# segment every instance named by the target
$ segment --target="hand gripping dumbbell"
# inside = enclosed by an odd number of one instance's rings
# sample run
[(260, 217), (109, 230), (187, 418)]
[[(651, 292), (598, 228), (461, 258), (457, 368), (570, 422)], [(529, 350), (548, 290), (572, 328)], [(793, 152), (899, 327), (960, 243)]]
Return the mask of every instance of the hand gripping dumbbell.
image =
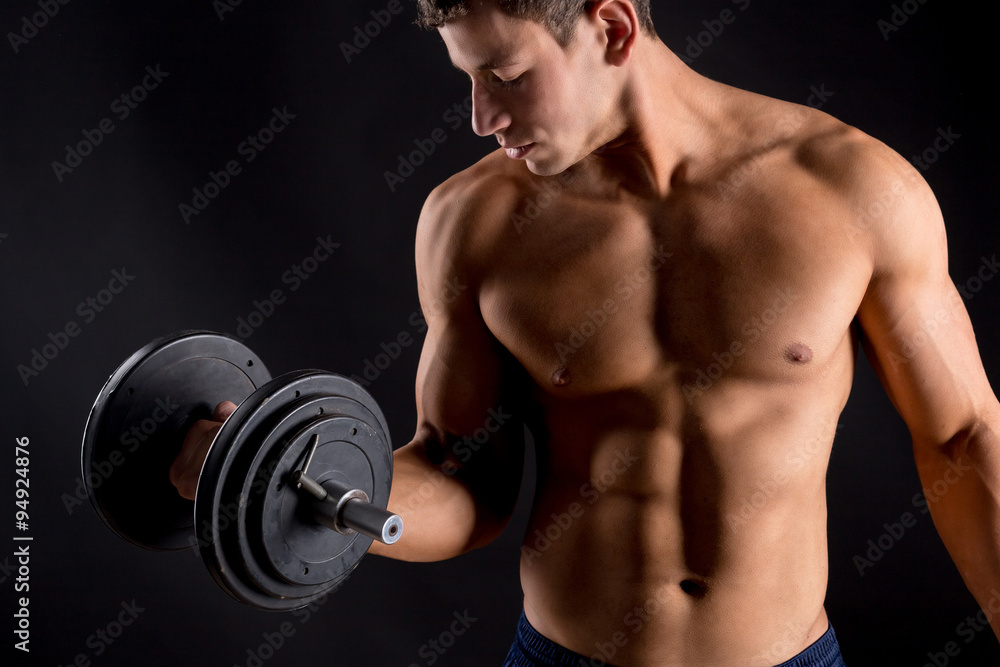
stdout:
[[(81, 469), (93, 505), (105, 523), (121, 537), (148, 549), (169, 550), (197, 546), (207, 567), (221, 587), (237, 600), (268, 611), (300, 608), (336, 589), (357, 565), (375, 538), (390, 545), (402, 536), (402, 519), (386, 511), (392, 476), (392, 451), (386, 419), (372, 397), (358, 384), (342, 376), (317, 370), (294, 371), (272, 380), (262, 361), (237, 339), (205, 331), (184, 331), (154, 341), (131, 356), (114, 372), (97, 397), (84, 432)], [(198, 419), (210, 419), (214, 406), (225, 399), (240, 404), (215, 437), (201, 471), (194, 503), (180, 497), (168, 478), (168, 471), (189, 429)]]

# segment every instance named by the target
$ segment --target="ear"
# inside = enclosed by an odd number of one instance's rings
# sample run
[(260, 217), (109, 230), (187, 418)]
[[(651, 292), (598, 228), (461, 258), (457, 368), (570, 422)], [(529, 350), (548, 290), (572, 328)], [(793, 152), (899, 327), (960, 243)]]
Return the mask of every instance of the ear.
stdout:
[(606, 40), (606, 56), (609, 64), (616, 66), (623, 66), (630, 58), (641, 28), (635, 9), (629, 0), (596, 0), (587, 3), (586, 11), (589, 17), (601, 27)]

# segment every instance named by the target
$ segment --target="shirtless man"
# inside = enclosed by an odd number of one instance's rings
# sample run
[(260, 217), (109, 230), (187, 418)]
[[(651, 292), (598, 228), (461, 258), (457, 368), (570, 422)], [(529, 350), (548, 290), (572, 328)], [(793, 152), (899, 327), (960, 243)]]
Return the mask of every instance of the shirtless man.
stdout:
[[(390, 509), (404, 517), (406, 532), (395, 546), (373, 545), (373, 553), (417, 562), (447, 559), (491, 542), (510, 518), (521, 480), (523, 450), (518, 420), (528, 422), (538, 441), (538, 485), (520, 563), (525, 611), (507, 664), (776, 665), (802, 653), (800, 665), (842, 664), (824, 608), (827, 574), (825, 477), (837, 420), (850, 392), (858, 345), (863, 345), (909, 430), (922, 485), (946, 479), (950, 490), (930, 506), (935, 525), (969, 588), (983, 608), (1000, 611), (1000, 408), (985, 376), (968, 316), (949, 277), (943, 219), (930, 189), (905, 160), (874, 139), (818, 111), (728, 87), (694, 73), (655, 36), (646, 0), (522, 1), (526, 16), (506, 14), (500, 0), (419, 0), (423, 21), (439, 30), (454, 65), (471, 77), (474, 132), (496, 136), (502, 148), (432, 191), (417, 224), (416, 261), (419, 294), (428, 325), (416, 379), (418, 422), (414, 440), (397, 450)], [(172, 474), (182, 493), (192, 496), (203, 451), (217, 426), (205, 421), (192, 431)], [(443, 298), (454, 281), (468, 288)], [(992, 630), (1000, 634), (1000, 614), (993, 613)]]

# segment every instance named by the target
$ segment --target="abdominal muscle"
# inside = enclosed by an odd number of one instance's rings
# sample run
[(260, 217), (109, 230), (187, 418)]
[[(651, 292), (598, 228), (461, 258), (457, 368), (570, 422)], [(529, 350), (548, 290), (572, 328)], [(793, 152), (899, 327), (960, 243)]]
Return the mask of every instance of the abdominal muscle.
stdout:
[(803, 409), (801, 385), (762, 388), (732, 380), (690, 405), (672, 387), (580, 400), (547, 399), (545, 444), (539, 445), (539, 470), (535, 504), (522, 549), (521, 576), (527, 619), (544, 637), (593, 659), (593, 665), (776, 665), (800, 652), (826, 632), (828, 623), (823, 606), (827, 579), (825, 475), (840, 406)]

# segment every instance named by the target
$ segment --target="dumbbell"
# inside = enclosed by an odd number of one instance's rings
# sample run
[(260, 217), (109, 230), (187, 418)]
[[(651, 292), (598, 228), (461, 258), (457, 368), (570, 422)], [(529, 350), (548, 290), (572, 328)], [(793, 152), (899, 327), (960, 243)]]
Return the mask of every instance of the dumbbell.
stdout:
[[(375, 539), (391, 545), (402, 535), (402, 518), (386, 511), (392, 476), (392, 450), (387, 423), (377, 403), (360, 385), (343, 376), (318, 370), (295, 371), (273, 379), (257, 355), (235, 338), (207, 331), (183, 331), (151, 342), (120, 364), (99, 393), (86, 424), (81, 455), (82, 476), (92, 503), (103, 522), (122, 538), (147, 549), (170, 550), (197, 547), (215, 581), (234, 598), (258, 609), (289, 610), (305, 606), (336, 589), (357, 565)], [(201, 470), (194, 502), (181, 498), (167, 476), (189, 428), (200, 419), (210, 419), (215, 405), (227, 399), (239, 405), (215, 437)]]

